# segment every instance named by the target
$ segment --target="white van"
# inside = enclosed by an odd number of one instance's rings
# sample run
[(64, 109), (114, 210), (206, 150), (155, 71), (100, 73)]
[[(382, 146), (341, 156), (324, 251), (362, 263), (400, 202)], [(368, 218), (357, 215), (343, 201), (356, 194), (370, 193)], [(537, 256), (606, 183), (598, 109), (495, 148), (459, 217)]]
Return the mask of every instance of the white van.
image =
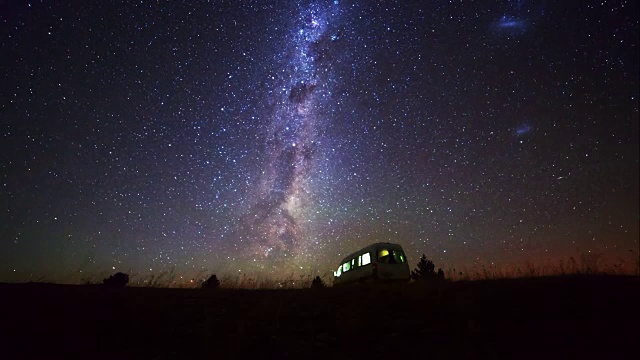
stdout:
[(354, 282), (377, 281), (404, 281), (408, 282), (410, 279), (410, 270), (405, 253), (399, 244), (387, 243), (375, 243), (355, 252), (344, 258), (336, 271), (334, 271), (334, 285), (340, 285)]

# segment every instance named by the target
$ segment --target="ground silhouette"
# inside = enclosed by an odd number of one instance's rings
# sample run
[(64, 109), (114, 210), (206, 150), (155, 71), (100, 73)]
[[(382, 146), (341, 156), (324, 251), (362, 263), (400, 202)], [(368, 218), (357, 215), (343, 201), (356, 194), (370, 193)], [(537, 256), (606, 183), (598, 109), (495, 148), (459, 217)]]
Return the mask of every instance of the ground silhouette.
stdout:
[(517, 358), (522, 359), (560, 358), (628, 358), (637, 352), (640, 278), (629, 276), (562, 276), (562, 277), (450, 282), (436, 282), (433, 287), (415, 282), (402, 286), (379, 286), (360, 284), (339, 288), (282, 290), (174, 289), (38, 284), (0, 284), (1, 304), (5, 311), (0, 336), (9, 346), (2, 347), (5, 358), (116, 358), (129, 359), (212, 358), (301, 359), (331, 358), (352, 359), (385, 357), (404, 358), (427, 357), (433, 359)]

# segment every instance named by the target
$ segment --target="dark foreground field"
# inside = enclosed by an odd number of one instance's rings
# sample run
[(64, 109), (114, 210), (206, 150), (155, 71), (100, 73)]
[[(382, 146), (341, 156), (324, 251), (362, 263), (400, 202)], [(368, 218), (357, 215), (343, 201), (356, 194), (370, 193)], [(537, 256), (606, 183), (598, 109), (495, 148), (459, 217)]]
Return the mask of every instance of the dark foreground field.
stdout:
[(639, 353), (639, 330), (640, 278), (611, 276), (564, 277), (458, 282), (426, 287), (412, 284), (399, 288), (331, 288), (319, 290), (225, 290), (205, 291), (197, 289), (114, 288), (37, 284), (0, 284), (0, 301), (2, 316), (0, 358), (85, 358), (120, 359), (131, 358), (180, 359), (193, 358), (314, 359), (356, 359), (412, 356), (408, 359), (493, 358), (626, 359)]

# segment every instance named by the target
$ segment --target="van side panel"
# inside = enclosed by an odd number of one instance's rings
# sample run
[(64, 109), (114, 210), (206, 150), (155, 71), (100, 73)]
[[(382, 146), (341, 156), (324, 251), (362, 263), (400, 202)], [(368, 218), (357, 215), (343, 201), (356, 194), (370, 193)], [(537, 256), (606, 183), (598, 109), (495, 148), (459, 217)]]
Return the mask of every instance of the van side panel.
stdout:
[[(334, 277), (334, 284), (338, 285), (351, 282), (357, 282), (362, 279), (371, 278), (373, 275), (373, 269), (372, 262), (366, 265), (362, 265), (352, 268), (346, 272), (342, 272), (340, 277)], [(340, 264), (341, 267), (344, 263), (349, 262), (353, 259), (357, 262), (359, 257), (366, 253), (370, 253), (371, 261), (375, 255), (373, 250), (368, 247), (367, 248), (352, 254), (344, 258)]]
[(341, 284), (353, 282), (357, 282), (363, 279), (369, 278), (373, 276), (373, 268), (370, 264), (365, 266), (358, 268), (342, 273), (340, 277), (334, 279), (334, 284)]

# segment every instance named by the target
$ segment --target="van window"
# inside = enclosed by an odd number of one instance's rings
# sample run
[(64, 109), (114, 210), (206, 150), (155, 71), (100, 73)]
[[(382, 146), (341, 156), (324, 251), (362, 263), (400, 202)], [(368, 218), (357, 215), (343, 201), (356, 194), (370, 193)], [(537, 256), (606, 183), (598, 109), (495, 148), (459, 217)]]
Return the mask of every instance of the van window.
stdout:
[(380, 249), (378, 252), (378, 261), (382, 263), (386, 263), (395, 264), (404, 263), (406, 262), (406, 258), (403, 252), (399, 250)]
[(363, 254), (362, 257), (362, 265), (366, 265), (371, 263), (371, 258), (370, 253), (366, 252), (368, 253)]
[(351, 263), (347, 262), (343, 264), (343, 272), (346, 272), (350, 270), (350, 264)]
[(380, 249), (378, 252), (378, 256), (377, 258), (379, 262), (384, 263), (389, 263), (391, 253), (390, 255), (390, 253), (388, 249)]
[(351, 268), (355, 268), (357, 266), (355, 262), (355, 259), (352, 259), (351, 262)]

